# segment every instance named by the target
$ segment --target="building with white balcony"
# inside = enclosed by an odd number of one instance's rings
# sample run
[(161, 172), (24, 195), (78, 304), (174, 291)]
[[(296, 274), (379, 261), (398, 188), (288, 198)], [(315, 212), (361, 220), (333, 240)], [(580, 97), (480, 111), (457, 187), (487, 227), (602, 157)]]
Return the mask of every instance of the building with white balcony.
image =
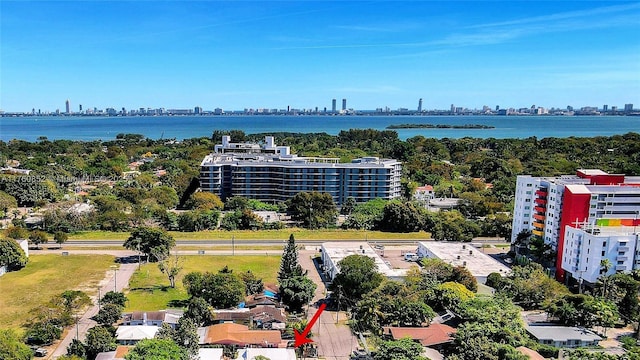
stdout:
[[(640, 256), (638, 246), (638, 236), (637, 227), (623, 226), (597, 226), (582, 224), (577, 227), (566, 226), (565, 230), (563, 250), (561, 256), (562, 269), (566, 272), (566, 277), (570, 277), (580, 283), (587, 282), (586, 286), (591, 286), (596, 283), (599, 277), (605, 275), (611, 275), (617, 272), (629, 272), (640, 267)], [(602, 266), (603, 260), (607, 260), (611, 266), (608, 271)]]
[(273, 137), (267, 136), (264, 143), (232, 143), (230, 137), (224, 135), (222, 143), (214, 147), (214, 153), (207, 155), (203, 160), (200, 167), (200, 186), (202, 190), (217, 194), (223, 199), (233, 196), (240, 196), (271, 203), (284, 202), (300, 192), (328, 192), (333, 198), (335, 203), (340, 205), (349, 197), (353, 197), (358, 203), (377, 198), (392, 199), (401, 197), (401, 163), (393, 159), (380, 159), (376, 157), (367, 157), (356, 159), (349, 163), (340, 163), (338, 158), (301, 157), (291, 154), (288, 146), (276, 146)]
[(518, 176), (517, 181), (511, 242), (515, 242), (517, 235), (524, 230), (529, 230), (534, 235), (540, 237), (557, 252), (556, 267), (556, 278), (564, 282), (564, 271), (562, 265), (562, 258), (566, 227), (578, 228), (580, 224), (603, 226), (640, 226), (640, 177), (635, 177), (616, 174), (609, 174), (601, 170), (593, 169), (581, 169), (574, 175), (566, 175), (558, 177), (534, 177), (526, 175)]

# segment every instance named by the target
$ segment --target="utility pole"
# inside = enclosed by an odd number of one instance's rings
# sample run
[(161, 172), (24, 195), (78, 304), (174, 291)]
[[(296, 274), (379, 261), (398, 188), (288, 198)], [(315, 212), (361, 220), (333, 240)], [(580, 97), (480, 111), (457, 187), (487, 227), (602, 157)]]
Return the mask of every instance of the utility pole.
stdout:
[(340, 306), (341, 292), (342, 286), (340, 285), (338, 285), (338, 296), (336, 317), (336, 325), (339, 321), (339, 316)]

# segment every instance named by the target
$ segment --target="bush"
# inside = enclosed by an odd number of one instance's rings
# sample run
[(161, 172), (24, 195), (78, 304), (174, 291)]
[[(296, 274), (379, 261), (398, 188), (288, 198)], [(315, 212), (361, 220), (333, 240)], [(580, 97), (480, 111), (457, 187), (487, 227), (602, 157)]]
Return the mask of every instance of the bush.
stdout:
[(62, 329), (59, 327), (49, 322), (45, 321), (41, 321), (35, 323), (31, 325), (27, 331), (26, 336), (28, 344), (42, 345), (46, 345), (50, 344), (59, 339), (62, 333)]

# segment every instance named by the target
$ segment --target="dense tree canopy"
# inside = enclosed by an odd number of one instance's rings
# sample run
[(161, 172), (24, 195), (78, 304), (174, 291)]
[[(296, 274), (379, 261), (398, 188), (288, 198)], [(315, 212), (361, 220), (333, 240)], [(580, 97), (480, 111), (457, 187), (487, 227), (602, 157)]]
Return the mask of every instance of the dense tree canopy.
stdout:
[(360, 300), (366, 294), (370, 292), (381, 284), (383, 277), (378, 271), (377, 266), (372, 258), (362, 255), (349, 255), (338, 262), (340, 271), (333, 280), (331, 286), (334, 296), (340, 296), (350, 300), (354, 303)]
[(158, 228), (140, 227), (133, 230), (129, 238), (124, 242), (123, 246), (128, 249), (133, 250), (138, 250), (145, 254), (150, 261), (157, 261), (159, 257), (165, 257), (169, 255), (169, 250), (175, 246), (175, 241), (172, 236), (167, 233), (163, 230)]
[(192, 272), (184, 276), (183, 281), (185, 287), (190, 296), (195, 297), (202, 297), (209, 304), (215, 308), (220, 309), (235, 307), (242, 301), (245, 295), (245, 285), (241, 279), (236, 275), (230, 272), (223, 272), (213, 273), (207, 272), (203, 273), (199, 272)]
[(144, 360), (148, 359), (161, 360), (189, 360), (189, 356), (185, 350), (177, 345), (173, 340), (167, 339), (146, 339), (137, 343), (135, 347), (129, 351), (125, 357), (126, 360)]
[(30, 348), (21, 341), (17, 335), (13, 331), (8, 329), (3, 329), (5, 330), (0, 330), (0, 359), (15, 360), (30, 360), (32, 357), (32, 352)]
[(14, 239), (8, 239), (0, 238), (0, 266), (6, 266), (8, 270), (15, 270), (23, 267), (27, 264), (28, 260), (23, 250)]
[(288, 201), (288, 210), (293, 220), (301, 222), (303, 227), (315, 229), (327, 227), (333, 225), (338, 214), (337, 208), (330, 193), (310, 192), (299, 192)]

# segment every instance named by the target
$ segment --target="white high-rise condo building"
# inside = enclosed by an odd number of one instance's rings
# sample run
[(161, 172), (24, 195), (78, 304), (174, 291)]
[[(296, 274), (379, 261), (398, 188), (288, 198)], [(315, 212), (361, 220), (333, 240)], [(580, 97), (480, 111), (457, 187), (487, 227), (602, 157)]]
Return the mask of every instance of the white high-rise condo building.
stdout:
[(640, 225), (640, 177), (611, 174), (595, 169), (581, 169), (574, 175), (565, 175), (558, 177), (534, 177), (526, 175), (518, 176), (517, 181), (511, 241), (515, 242), (517, 235), (524, 230), (530, 230), (532, 234), (541, 238), (557, 252), (556, 267), (557, 280), (564, 281), (565, 271), (562, 264), (567, 227), (582, 228), (586, 225), (604, 227), (634, 227)]
[(349, 163), (340, 163), (338, 158), (301, 157), (291, 154), (288, 146), (276, 146), (273, 136), (266, 136), (264, 143), (232, 143), (229, 136), (222, 136), (222, 144), (215, 145), (213, 153), (206, 156), (200, 165), (200, 186), (202, 190), (217, 194), (223, 199), (233, 196), (239, 196), (269, 202), (281, 202), (289, 199), (299, 192), (328, 192), (333, 198), (335, 203), (340, 205), (349, 197), (353, 197), (358, 203), (377, 198), (392, 199), (401, 197), (401, 162), (393, 159), (380, 159), (376, 157), (367, 157), (356, 159)]

